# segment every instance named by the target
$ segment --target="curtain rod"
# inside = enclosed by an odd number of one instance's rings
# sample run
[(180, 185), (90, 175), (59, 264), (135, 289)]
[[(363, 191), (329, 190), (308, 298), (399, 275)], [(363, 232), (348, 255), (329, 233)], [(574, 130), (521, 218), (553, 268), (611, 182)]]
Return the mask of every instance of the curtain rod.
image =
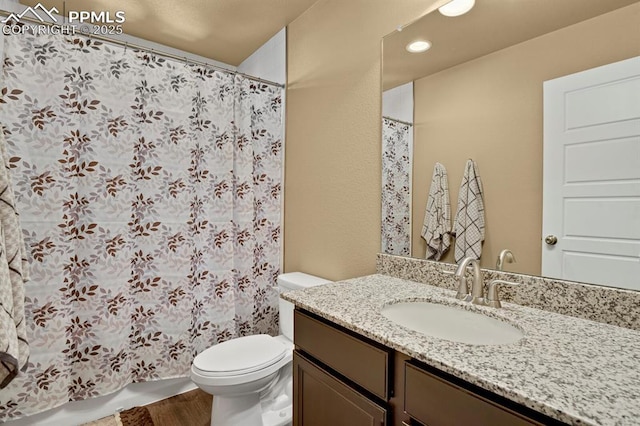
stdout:
[(405, 125), (412, 127), (413, 125), (412, 123), (400, 120), (386, 116), (381, 117), (384, 119), (385, 119), (399, 123)]
[[(239, 75), (253, 81), (255, 81), (274, 86), (285, 88), (284, 84), (271, 81), (257, 77), (252, 76), (236, 71), (231, 70), (205, 62), (189, 59), (185, 56), (180, 56), (166, 52), (128, 42), (105, 36), (97, 34), (89, 34), (79, 33), (78, 35), (88, 38), (102, 41), (132, 49), (151, 53), (155, 55), (182, 62), (214, 69), (226, 73), (234, 75)], [(22, 16), (20, 20), (40, 25), (55, 26), (60, 24), (45, 21), (45, 22)], [(8, 17), (11, 13), (0, 9), (0, 16)]]

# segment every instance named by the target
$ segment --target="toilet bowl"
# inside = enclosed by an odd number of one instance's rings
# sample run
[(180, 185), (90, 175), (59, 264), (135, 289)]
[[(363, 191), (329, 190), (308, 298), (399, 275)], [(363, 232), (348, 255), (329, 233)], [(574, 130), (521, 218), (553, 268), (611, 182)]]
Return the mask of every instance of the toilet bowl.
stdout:
[[(274, 337), (264, 334), (240, 337), (212, 346), (195, 357), (191, 369), (191, 379), (202, 390), (214, 396), (212, 407), (211, 426), (283, 426), (290, 425), (292, 420), (292, 389), (293, 321), (293, 305), (280, 298), (279, 309), (281, 335)], [(295, 272), (279, 275), (278, 285), (281, 292), (325, 284), (331, 281), (302, 273)]]

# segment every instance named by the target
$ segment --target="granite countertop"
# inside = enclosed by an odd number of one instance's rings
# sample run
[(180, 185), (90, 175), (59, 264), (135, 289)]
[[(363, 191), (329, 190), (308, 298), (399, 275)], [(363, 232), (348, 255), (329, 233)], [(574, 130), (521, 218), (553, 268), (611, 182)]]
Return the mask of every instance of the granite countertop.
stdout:
[[(280, 296), (300, 307), (432, 366), (554, 418), (572, 424), (603, 425), (640, 425), (640, 332), (629, 329), (562, 315), (505, 302), (501, 309), (476, 306), (454, 299), (454, 291), (384, 275), (371, 275), (297, 291), (284, 293)], [(409, 300), (423, 300), (455, 305), (501, 319), (521, 329), (525, 337), (513, 344), (483, 346), (452, 342), (425, 335), (405, 328), (392, 322), (379, 313), (385, 304)]]

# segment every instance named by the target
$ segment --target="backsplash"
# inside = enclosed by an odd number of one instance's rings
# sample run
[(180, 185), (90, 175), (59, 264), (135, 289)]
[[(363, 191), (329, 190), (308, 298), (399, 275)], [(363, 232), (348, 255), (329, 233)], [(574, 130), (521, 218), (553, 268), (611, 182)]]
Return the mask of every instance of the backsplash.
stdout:
[[(485, 285), (494, 278), (524, 284), (519, 286), (503, 286), (500, 290), (501, 300), (561, 314), (595, 321), (632, 329), (640, 330), (640, 292), (541, 277), (494, 270), (482, 269), (483, 278)], [(458, 265), (421, 259), (381, 254), (377, 254), (377, 273), (445, 288), (453, 290), (457, 290), (457, 283), (453, 276), (442, 271), (454, 272)]]

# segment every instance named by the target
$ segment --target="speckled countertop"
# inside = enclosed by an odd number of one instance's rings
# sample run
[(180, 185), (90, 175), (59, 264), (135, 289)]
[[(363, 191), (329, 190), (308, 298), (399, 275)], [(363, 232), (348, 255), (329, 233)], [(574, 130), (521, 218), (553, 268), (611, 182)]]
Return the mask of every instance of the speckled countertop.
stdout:
[[(298, 306), (432, 366), (552, 417), (571, 424), (606, 425), (640, 425), (640, 332), (632, 330), (507, 303), (500, 309), (475, 306), (456, 300), (453, 291), (384, 275), (372, 275), (293, 292), (284, 293), (280, 296)], [(446, 341), (409, 330), (392, 322), (379, 313), (385, 304), (409, 300), (421, 300), (461, 306), (465, 309), (479, 311), (517, 326), (523, 331), (524, 337), (516, 343), (505, 345), (480, 346)]]

